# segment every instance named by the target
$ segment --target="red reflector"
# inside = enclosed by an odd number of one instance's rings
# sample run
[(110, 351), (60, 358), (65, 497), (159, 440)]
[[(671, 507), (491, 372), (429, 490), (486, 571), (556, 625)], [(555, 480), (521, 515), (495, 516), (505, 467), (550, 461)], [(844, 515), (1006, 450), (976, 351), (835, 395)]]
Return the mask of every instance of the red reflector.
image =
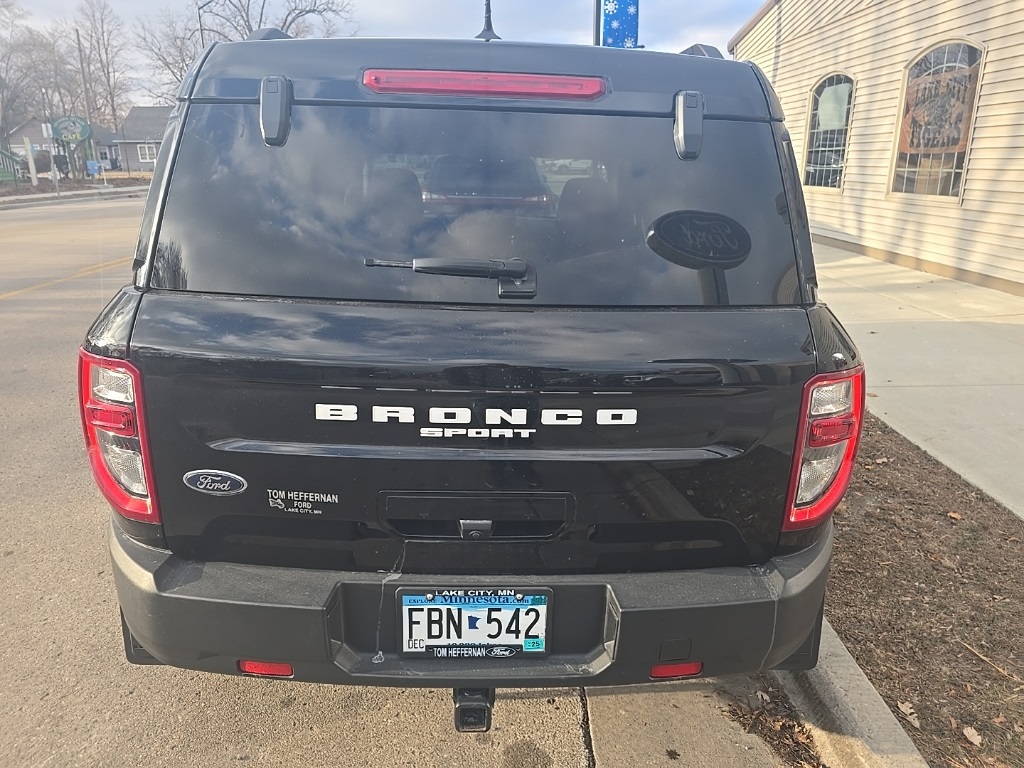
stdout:
[(857, 433), (857, 420), (852, 417), (841, 417), (839, 418), (824, 418), (813, 421), (810, 425), (808, 440), (808, 446), (812, 448), (827, 447), (851, 438)]
[(294, 674), (292, 664), (275, 662), (266, 662), (250, 660), (239, 660), (238, 665), (241, 672), (254, 675), (273, 677), (290, 677)]
[(650, 671), (650, 677), (653, 679), (660, 679), (690, 677), (697, 676), (702, 672), (703, 666), (703, 662), (682, 662), (678, 663), (659, 664), (652, 667)]
[(91, 403), (86, 406), (86, 412), (89, 424), (110, 433), (125, 437), (134, 437), (136, 434), (135, 419), (133, 410), (127, 406), (108, 404), (99, 404)]
[(375, 93), (384, 94), (400, 94), (482, 96), (513, 98), (592, 100), (606, 93), (606, 83), (602, 77), (567, 76), (515, 73), (423, 70), (368, 69), (363, 74), (363, 85)]

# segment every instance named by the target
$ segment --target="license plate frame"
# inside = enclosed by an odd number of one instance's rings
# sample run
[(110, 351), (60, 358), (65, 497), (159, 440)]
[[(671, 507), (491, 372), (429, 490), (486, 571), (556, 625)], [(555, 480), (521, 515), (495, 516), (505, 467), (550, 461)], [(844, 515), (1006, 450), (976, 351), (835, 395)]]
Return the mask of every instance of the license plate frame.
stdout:
[[(405, 657), (453, 660), (510, 659), (530, 659), (547, 657), (550, 653), (553, 589), (545, 587), (402, 587), (396, 590), (396, 637), (399, 654)], [(427, 621), (438, 618), (436, 612), (431, 618), (426, 610), (411, 615), (418, 620), (410, 624), (409, 608), (440, 608), (442, 636), (429, 638)], [(517, 640), (508, 634), (513, 611), (516, 607), (520, 610), (518, 630), (524, 635)], [(503, 633), (494, 639), (486, 637), (488, 618), (491, 633), (496, 631), (495, 620), (502, 622)], [(457, 622), (462, 635), (453, 642), (450, 634)], [(528, 611), (533, 608), (539, 609), (536, 623)], [(474, 615), (479, 621), (469, 622)]]

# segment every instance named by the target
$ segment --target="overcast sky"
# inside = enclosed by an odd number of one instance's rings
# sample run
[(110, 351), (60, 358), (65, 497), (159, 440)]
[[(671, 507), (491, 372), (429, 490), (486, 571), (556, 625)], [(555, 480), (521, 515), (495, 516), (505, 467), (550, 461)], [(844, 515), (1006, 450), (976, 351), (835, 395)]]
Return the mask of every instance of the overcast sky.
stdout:
[[(639, 0), (639, 43), (648, 49), (677, 52), (697, 42), (718, 46), (727, 58), (726, 43), (755, 12), (764, 0), (705, 0), (701, 2), (678, 0)], [(481, 29), (483, 0), (354, 0), (361, 34), (365, 36), (472, 37)], [(504, 40), (587, 43), (592, 41), (593, 0), (492, 0), (494, 29)], [(35, 22), (45, 22), (52, 18), (73, 15), (77, 0), (21, 0), (21, 5), (31, 11)], [(186, 0), (164, 0), (158, 4), (150, 0), (110, 0), (111, 6), (128, 21), (154, 6), (186, 8), (192, 4)]]

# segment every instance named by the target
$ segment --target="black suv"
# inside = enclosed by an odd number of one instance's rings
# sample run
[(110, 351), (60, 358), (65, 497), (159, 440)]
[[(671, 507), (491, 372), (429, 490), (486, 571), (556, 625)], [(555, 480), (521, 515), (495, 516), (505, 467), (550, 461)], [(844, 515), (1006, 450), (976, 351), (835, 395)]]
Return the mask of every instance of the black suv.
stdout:
[[(584, 47), (445, 41), (263, 39), (210, 46), (188, 75), (165, 133), (136, 251), (134, 283), (122, 289), (90, 328), (81, 354), (80, 383), (85, 438), (96, 480), (115, 510), (109, 538), (128, 660), (210, 671), (329, 683), (454, 688), (459, 728), (487, 728), (495, 687), (610, 685), (815, 665), (833, 533), (830, 517), (851, 477), (863, 414), (864, 380), (858, 352), (829, 310), (819, 302), (799, 176), (777, 99), (756, 66), (711, 58)], [(430, 186), (443, 166), (443, 191)]]

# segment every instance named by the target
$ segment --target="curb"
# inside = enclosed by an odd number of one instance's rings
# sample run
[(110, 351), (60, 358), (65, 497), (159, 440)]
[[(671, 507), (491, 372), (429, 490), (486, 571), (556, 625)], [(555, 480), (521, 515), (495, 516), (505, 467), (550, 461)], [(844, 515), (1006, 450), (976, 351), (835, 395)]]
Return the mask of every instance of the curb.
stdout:
[(100, 190), (67, 192), (58, 197), (54, 194), (48, 194), (16, 197), (14, 202), (4, 202), (4, 198), (0, 198), (0, 211), (57, 204), (65, 204), (80, 201), (91, 201), (98, 198), (107, 199), (113, 199), (145, 196), (149, 190), (149, 186), (140, 186), (136, 187), (114, 187), (109, 191)]
[(928, 768), (928, 764), (879, 694), (872, 685), (828, 622), (823, 621), (819, 661), (816, 669), (800, 672), (777, 671), (773, 673), (802, 717), (805, 724), (812, 733), (816, 747), (823, 761), (834, 768)]

